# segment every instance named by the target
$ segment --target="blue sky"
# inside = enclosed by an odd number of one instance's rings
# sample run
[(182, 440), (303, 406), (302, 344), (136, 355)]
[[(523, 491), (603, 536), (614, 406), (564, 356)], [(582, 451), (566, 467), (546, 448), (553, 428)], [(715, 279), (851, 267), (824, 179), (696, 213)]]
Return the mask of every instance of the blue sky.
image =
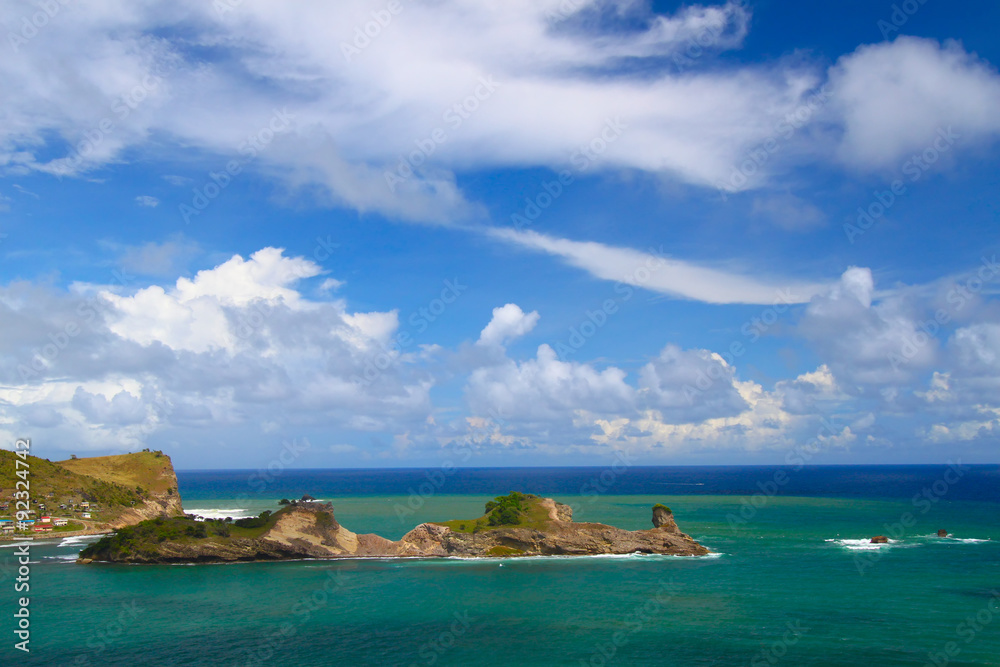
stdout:
[(294, 448), (294, 467), (607, 464), (623, 451), (636, 464), (781, 463), (793, 452), (819, 463), (995, 462), (1000, 423), (1000, 271), (995, 234), (1000, 218), (1000, 82), (995, 3), (739, 2), (697, 5), (593, 0), (293, 3), (219, 1), (215, 3), (7, 3), (0, 12), (5, 35), (0, 75), (0, 441), (31, 436), (37, 452), (50, 458), (162, 448), (183, 468), (263, 467)]

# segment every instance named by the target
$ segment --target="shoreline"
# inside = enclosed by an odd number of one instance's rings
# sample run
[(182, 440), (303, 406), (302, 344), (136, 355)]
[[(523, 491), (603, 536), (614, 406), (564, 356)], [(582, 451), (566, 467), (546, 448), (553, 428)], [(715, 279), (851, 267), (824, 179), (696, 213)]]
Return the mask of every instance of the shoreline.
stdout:
[[(36, 537), (32, 535), (33, 542), (39, 542), (43, 540), (54, 540), (72, 537), (77, 537), (93, 535), (109, 535), (115, 532), (113, 529), (87, 529), (80, 531), (73, 531), (61, 532), (57, 534), (50, 532)], [(4, 536), (0, 538), (0, 544), (15, 541), (15, 537), (22, 538), (18, 541), (24, 541), (24, 536), (14, 536), (10, 537)]]

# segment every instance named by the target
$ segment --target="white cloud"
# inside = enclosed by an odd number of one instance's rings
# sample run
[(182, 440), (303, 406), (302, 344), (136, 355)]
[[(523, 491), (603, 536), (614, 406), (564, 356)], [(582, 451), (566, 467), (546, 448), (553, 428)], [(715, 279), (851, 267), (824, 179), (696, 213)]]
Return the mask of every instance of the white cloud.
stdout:
[(494, 308), (491, 320), (482, 331), (477, 344), (489, 346), (502, 346), (513, 340), (526, 334), (534, 328), (540, 317), (537, 311), (525, 314), (517, 304), (509, 303), (501, 307)]
[(634, 389), (624, 382), (625, 372), (613, 367), (600, 371), (586, 364), (560, 361), (552, 347), (543, 344), (538, 348), (536, 358), (519, 363), (508, 359), (500, 365), (477, 369), (470, 375), (466, 389), (466, 397), (475, 415), (498, 414), (525, 422), (561, 421), (572, 418), (575, 411), (582, 410), (605, 414), (628, 409), (634, 403)]
[[(150, 138), (231, 158), (248, 135), (261, 129), (278, 106), (295, 116), (293, 127), (258, 154), (259, 167), (293, 186), (325, 188), (331, 202), (403, 219), (442, 222), (482, 215), (480, 207), (465, 200), (453, 173), (469, 167), (566, 167), (580, 147), (598, 139), (608, 119), (621, 118), (627, 129), (600, 154), (600, 167), (638, 169), (708, 186), (724, 179), (749, 149), (772, 135), (777, 124), (821, 78), (807, 67), (780, 62), (766, 67), (715, 68), (709, 54), (741, 46), (750, 18), (742, 3), (686, 7), (670, 15), (654, 14), (646, 1), (610, 5), (603, 0), (581, 0), (564, 16), (565, 0), (479, 4), (456, 0), (410, 4), (359, 53), (345, 58), (344, 47), (384, 4), (382, 0), (330, 4), (304, 0), (282, 3), (246, 2), (221, 16), (211, 4), (189, 0), (141, 5), (105, 0), (80, 8), (68, 6), (13, 57), (0, 61), (0, 87), (19, 94), (5, 101), (6, 117), (0, 133), (0, 165), (10, 172), (41, 171), (59, 175), (79, 174), (122, 159), (127, 149), (148, 147)], [(709, 55), (680, 72), (666, 60), (686, 50), (695, 39)], [(402, 159), (415, 169), (393, 193), (386, 185), (385, 172), (396, 170)], [(624, 74), (622, 64), (646, 60), (658, 73), (644, 78)], [(3, 5), (0, 22), (16, 25), (23, 10), (14, 5)], [(430, 140), (433, 150), (407, 158)], [(443, 142), (429, 139), (439, 127), (446, 134)], [(104, 118), (113, 124), (111, 132), (99, 129)], [(220, 56), (212, 61), (200, 55), (210, 50)]]
[(718, 355), (706, 350), (682, 350), (674, 345), (668, 345), (660, 352), (659, 356), (644, 365), (639, 373), (640, 404), (659, 411), (662, 420), (675, 423), (702, 421), (704, 419), (738, 414), (748, 407), (734, 384), (735, 370)]
[(800, 332), (815, 345), (823, 361), (832, 369), (834, 376), (848, 387), (859, 390), (867, 386), (883, 386), (908, 382), (914, 375), (928, 368), (937, 358), (938, 343), (936, 339), (928, 337), (920, 328), (923, 306), (913, 303), (905, 290), (874, 304), (875, 289), (871, 271), (866, 268), (852, 267), (845, 272), (838, 283), (824, 295), (815, 297), (808, 306), (799, 326)]
[(544, 252), (561, 258), (569, 264), (582, 269), (601, 279), (614, 281), (681, 298), (718, 304), (737, 303), (749, 304), (802, 303), (827, 289), (825, 285), (796, 280), (756, 277), (698, 265), (691, 262), (667, 258), (661, 251), (645, 252), (593, 242), (576, 241), (548, 236), (532, 231), (520, 231), (496, 228), (489, 231), (490, 236), (533, 250)]
[[(301, 257), (286, 257), (280, 249), (265, 248), (244, 259), (238, 256), (169, 287), (151, 286), (138, 288), (79, 286), (80, 294), (68, 294), (20, 282), (0, 289), (0, 338), (6, 342), (0, 354), (0, 424), (31, 424), (53, 430), (45, 438), (85, 448), (131, 447), (176, 429), (247, 428), (259, 433), (257, 425), (335, 425), (343, 429), (388, 430), (423, 423), (431, 409), (429, 392), (434, 384), (416, 357), (409, 359), (384, 348), (399, 324), (396, 312), (350, 312), (344, 301), (310, 301), (300, 291), (300, 282), (321, 272), (315, 264)], [(362, 381), (367, 368), (384, 353), (389, 361), (372, 383)]]
[(155, 197), (147, 195), (140, 195), (135, 198), (136, 203), (140, 206), (145, 207), (153, 208), (157, 207), (160, 203), (159, 199)]
[(933, 145), (939, 131), (951, 127), (963, 143), (986, 140), (1000, 132), (1000, 77), (991, 66), (965, 51), (959, 43), (950, 41), (942, 45), (933, 40), (902, 36), (890, 42), (861, 47), (851, 54), (843, 57), (831, 71), (830, 76), (833, 103), (843, 122), (844, 134), (839, 150), (840, 157), (848, 163), (865, 168), (898, 168), (902, 160)]

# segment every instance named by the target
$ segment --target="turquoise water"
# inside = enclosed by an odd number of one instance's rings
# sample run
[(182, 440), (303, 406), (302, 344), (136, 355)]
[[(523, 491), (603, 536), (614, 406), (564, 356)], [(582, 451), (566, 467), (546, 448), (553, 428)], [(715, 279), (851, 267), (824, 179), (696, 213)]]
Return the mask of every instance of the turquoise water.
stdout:
[[(464, 561), (454, 560), (355, 560), (187, 566), (77, 566), (71, 561), (81, 544), (35, 544), (32, 553), (32, 654), (26, 659), (14, 650), (10, 619), (0, 654), (5, 665), (917, 665), (933, 664), (968, 665), (1000, 665), (1000, 532), (996, 503), (940, 501), (922, 515), (907, 501), (773, 497), (736, 528), (726, 518), (740, 514), (741, 498), (730, 496), (624, 496), (584, 497), (556, 494), (558, 500), (578, 505), (577, 518), (634, 529), (648, 527), (652, 503), (667, 502), (683, 529), (715, 552), (712, 557), (692, 559), (651, 556)], [(334, 499), (338, 521), (356, 532), (376, 532), (395, 539), (419, 521), (474, 515), (481, 510), (484, 496), (432, 496), (412, 515), (400, 519), (393, 509), (407, 505), (403, 495)], [(918, 518), (893, 544), (874, 550), (862, 541), (887, 529), (907, 511)], [(6, 619), (14, 608), (10, 548), (0, 548), (0, 599)], [(185, 500), (186, 509), (234, 508), (234, 500)], [(274, 506), (275, 498), (236, 502), (247, 512)], [(955, 536), (946, 540), (932, 536), (943, 526)], [(979, 614), (978, 625), (961, 625), (965, 619)]]

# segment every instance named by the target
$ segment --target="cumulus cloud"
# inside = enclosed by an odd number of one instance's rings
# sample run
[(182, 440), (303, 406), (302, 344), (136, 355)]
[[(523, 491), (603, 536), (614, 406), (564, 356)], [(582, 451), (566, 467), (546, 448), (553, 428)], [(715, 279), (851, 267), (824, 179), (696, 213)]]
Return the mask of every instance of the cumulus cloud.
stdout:
[(937, 339), (929, 337), (920, 329), (924, 306), (914, 303), (905, 292), (873, 304), (875, 291), (873, 278), (870, 269), (853, 267), (843, 273), (840, 281), (825, 294), (814, 298), (810, 303), (799, 325), (800, 332), (815, 346), (836, 377), (849, 387), (881, 386), (906, 382), (917, 372), (927, 369), (935, 362), (939, 345)]
[[(74, 284), (69, 291), (23, 282), (0, 286), (0, 436), (30, 429), (38, 438), (84, 450), (123, 448), (222, 429), (251, 443), (290, 428), (314, 428), (336, 433), (323, 451), (367, 456), (374, 450), (396, 458), (460, 443), (486, 451), (531, 452), (560, 456), (625, 448), (653, 459), (730, 452), (779, 452), (810, 442), (817, 453), (904, 443), (990, 442), (1000, 430), (1000, 328), (988, 308), (965, 305), (961, 320), (920, 340), (940, 289), (912, 287), (879, 294), (869, 269), (850, 268), (833, 287), (803, 307), (796, 332), (813, 345), (819, 367), (767, 387), (740, 378), (740, 369), (709, 349), (685, 349), (669, 343), (629, 371), (622, 365), (561, 360), (548, 344), (524, 358), (513, 358), (505, 345), (533, 330), (540, 316), (511, 303), (495, 308), (488, 323), (470, 326), (465, 342), (450, 350), (430, 344), (421, 352), (398, 350), (391, 343), (399, 325), (397, 311), (360, 312), (349, 309), (346, 298), (314, 298), (323, 272), (311, 261), (266, 248), (164, 284), (135, 287)], [(464, 406), (431, 395), (447, 379), (463, 383)], [(893, 353), (903, 358), (894, 368)]]
[(600, 371), (589, 365), (570, 361), (560, 361), (552, 347), (543, 344), (538, 348), (536, 357), (519, 363), (509, 359), (500, 365), (477, 369), (471, 373), (466, 388), (466, 399), (476, 415), (498, 414), (526, 422), (545, 422), (570, 420), (577, 409), (605, 414), (628, 409), (634, 401), (634, 389), (625, 382), (625, 373), (614, 366)]
[(940, 130), (950, 128), (965, 142), (995, 137), (1000, 130), (1000, 116), (995, 112), (1000, 105), (1000, 77), (994, 68), (965, 51), (959, 43), (952, 41), (942, 44), (930, 39), (901, 36), (891, 42), (861, 47), (851, 54), (840, 59), (830, 73), (830, 84), (835, 107), (842, 120), (844, 132), (839, 151), (840, 158), (853, 165), (869, 169), (895, 167), (911, 153), (920, 152), (932, 145)]
[[(81, 286), (68, 293), (20, 282), (0, 289), (0, 423), (32, 425), (54, 429), (53, 441), (79, 444), (81, 448), (129, 447), (175, 428), (245, 428), (252, 424), (314, 424), (369, 431), (423, 423), (430, 411), (429, 392), (435, 381), (387, 343), (399, 325), (396, 312), (351, 312), (344, 301), (313, 301), (301, 294), (302, 282), (322, 273), (317, 265), (301, 257), (287, 257), (281, 249), (265, 248), (245, 259), (239, 256), (166, 287), (155, 285), (140, 288)], [(365, 381), (365, 371), (382, 354), (390, 361), (372, 381)]]
[(639, 374), (640, 404), (659, 411), (661, 420), (674, 423), (685, 422), (697, 422), (705, 419), (736, 415), (748, 407), (734, 384), (735, 369), (727, 364), (721, 357), (706, 350), (682, 350), (674, 345), (667, 345), (658, 356), (642, 367)]
[(510, 341), (526, 334), (534, 328), (540, 317), (537, 311), (526, 314), (517, 304), (509, 303), (503, 306), (493, 309), (492, 319), (482, 331), (478, 341), (479, 345), (494, 346), (505, 345)]
[(160, 204), (160, 200), (158, 198), (148, 195), (140, 195), (135, 198), (136, 203), (140, 206), (144, 207), (155, 208)]

